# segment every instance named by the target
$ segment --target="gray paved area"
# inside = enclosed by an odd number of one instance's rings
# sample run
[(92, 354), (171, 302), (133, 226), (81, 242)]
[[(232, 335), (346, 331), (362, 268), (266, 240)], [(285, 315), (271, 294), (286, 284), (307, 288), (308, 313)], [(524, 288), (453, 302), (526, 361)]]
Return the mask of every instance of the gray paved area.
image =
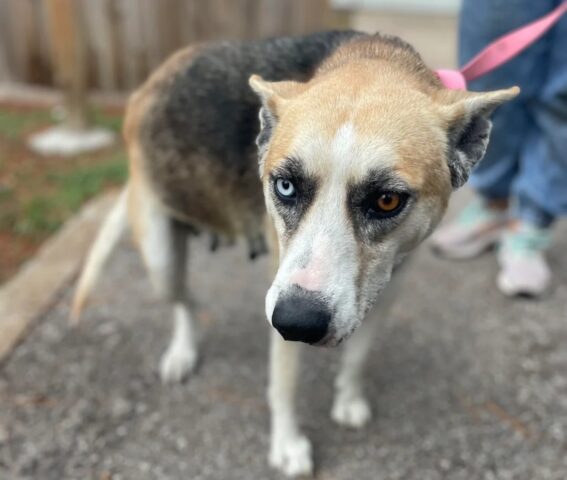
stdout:
[[(240, 247), (210, 255), (201, 240), (194, 248), (191, 281), (202, 328), (202, 361), (196, 375), (185, 385), (161, 387), (155, 370), (169, 335), (169, 310), (153, 300), (138, 255), (125, 241), (108, 268), (79, 332), (68, 330), (65, 321), (69, 306), (69, 291), (54, 305), (0, 371), (0, 479), (208, 479), (281, 479), (267, 467), (268, 415), (265, 398), (268, 327), (262, 314), (268, 264), (265, 259), (251, 265)], [(425, 247), (416, 255), (409, 280), (401, 289), (399, 301), (389, 319), (383, 319), (368, 370), (368, 392), (376, 417), (364, 431), (348, 431), (335, 426), (329, 418), (332, 395), (332, 379), (337, 367), (338, 351), (311, 348), (305, 351), (299, 401), (302, 423), (314, 443), (318, 480), (372, 479), (464, 479), (565, 480), (567, 472), (567, 227), (561, 224), (550, 256), (556, 273), (556, 288), (545, 302), (513, 301), (502, 297), (492, 285), (496, 269), (493, 254), (471, 262), (455, 264), (435, 259)]]

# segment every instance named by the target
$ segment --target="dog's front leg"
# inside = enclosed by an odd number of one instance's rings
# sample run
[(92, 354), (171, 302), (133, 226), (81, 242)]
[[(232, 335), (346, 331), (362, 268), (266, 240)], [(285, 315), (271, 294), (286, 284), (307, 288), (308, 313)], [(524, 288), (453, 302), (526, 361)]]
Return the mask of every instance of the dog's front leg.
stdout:
[(369, 403), (364, 395), (363, 382), (364, 369), (368, 355), (373, 345), (377, 326), (389, 313), (394, 302), (401, 283), (408, 269), (407, 262), (398, 267), (389, 284), (379, 298), (375, 306), (369, 313), (359, 328), (346, 343), (339, 372), (335, 381), (335, 396), (331, 414), (333, 420), (341, 425), (354, 428), (359, 428), (365, 425), (371, 418), (371, 409)]
[(286, 342), (274, 329), (272, 333), (270, 367), (270, 383), (268, 393), (271, 415), (271, 446), (269, 460), (271, 465), (289, 476), (312, 474), (313, 468), (311, 446), (310, 442), (300, 431), (297, 420), (295, 402), (300, 350), (300, 344), (296, 342)]
[(371, 419), (371, 408), (364, 395), (362, 378), (365, 362), (373, 343), (377, 323), (375, 318), (367, 318), (347, 343), (342, 357), (340, 370), (335, 382), (335, 396), (331, 415), (333, 420), (339, 424), (350, 427), (359, 428), (365, 425)]

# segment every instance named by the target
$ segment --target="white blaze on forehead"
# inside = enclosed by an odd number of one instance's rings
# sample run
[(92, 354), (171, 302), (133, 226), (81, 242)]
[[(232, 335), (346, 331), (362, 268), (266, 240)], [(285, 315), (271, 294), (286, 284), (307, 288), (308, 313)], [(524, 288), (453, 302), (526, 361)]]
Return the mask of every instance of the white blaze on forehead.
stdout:
[(347, 181), (347, 172), (350, 179), (361, 180), (365, 179), (372, 170), (386, 168), (394, 169), (398, 157), (392, 139), (389, 140), (380, 136), (379, 134), (374, 135), (362, 134), (356, 132), (355, 126), (351, 123), (346, 123), (338, 129), (332, 142), (332, 158), (336, 175), (340, 176), (344, 176), (343, 182)]
[(332, 140), (330, 146), (330, 156), (334, 166), (339, 167), (341, 170), (349, 165), (354, 151), (356, 150), (356, 143), (357, 137), (354, 125), (349, 121), (338, 128), (333, 139)]
[(396, 167), (397, 156), (393, 139), (388, 140), (379, 134), (371, 135), (360, 133), (353, 122), (347, 121), (338, 127), (332, 137), (325, 136), (322, 130), (313, 126), (311, 131), (299, 135), (294, 143), (294, 149), (308, 171), (314, 175), (323, 176), (323, 180), (332, 176), (344, 189), (349, 180), (363, 180), (372, 169)]

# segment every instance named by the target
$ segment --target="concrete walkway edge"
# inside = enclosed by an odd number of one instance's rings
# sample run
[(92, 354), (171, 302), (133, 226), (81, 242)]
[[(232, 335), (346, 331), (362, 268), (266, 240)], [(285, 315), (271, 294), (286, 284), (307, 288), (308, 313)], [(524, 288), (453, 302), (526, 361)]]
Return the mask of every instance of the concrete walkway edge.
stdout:
[(57, 297), (58, 292), (71, 281), (76, 274), (104, 217), (117, 198), (117, 192), (110, 192), (97, 197), (89, 202), (40, 248), (37, 254), (25, 264), (15, 276), (0, 288), (0, 362), (6, 359), (15, 346), (21, 341), (35, 322)]

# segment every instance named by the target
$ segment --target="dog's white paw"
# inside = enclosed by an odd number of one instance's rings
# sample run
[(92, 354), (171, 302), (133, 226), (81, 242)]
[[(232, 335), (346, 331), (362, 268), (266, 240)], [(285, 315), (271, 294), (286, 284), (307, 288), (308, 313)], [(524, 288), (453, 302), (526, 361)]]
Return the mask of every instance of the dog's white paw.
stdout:
[(308, 439), (302, 435), (294, 435), (296, 436), (282, 437), (273, 440), (270, 452), (269, 462), (272, 467), (281, 471), (286, 475), (290, 477), (304, 476), (313, 474), (312, 448)]
[(371, 418), (372, 414), (370, 405), (366, 399), (360, 395), (342, 395), (338, 394), (335, 399), (331, 414), (333, 420), (337, 423), (341, 425), (353, 428), (360, 428), (367, 424)]
[(191, 349), (169, 348), (163, 355), (160, 362), (160, 376), (163, 383), (178, 383), (183, 381), (193, 370), (197, 362), (197, 353)]

